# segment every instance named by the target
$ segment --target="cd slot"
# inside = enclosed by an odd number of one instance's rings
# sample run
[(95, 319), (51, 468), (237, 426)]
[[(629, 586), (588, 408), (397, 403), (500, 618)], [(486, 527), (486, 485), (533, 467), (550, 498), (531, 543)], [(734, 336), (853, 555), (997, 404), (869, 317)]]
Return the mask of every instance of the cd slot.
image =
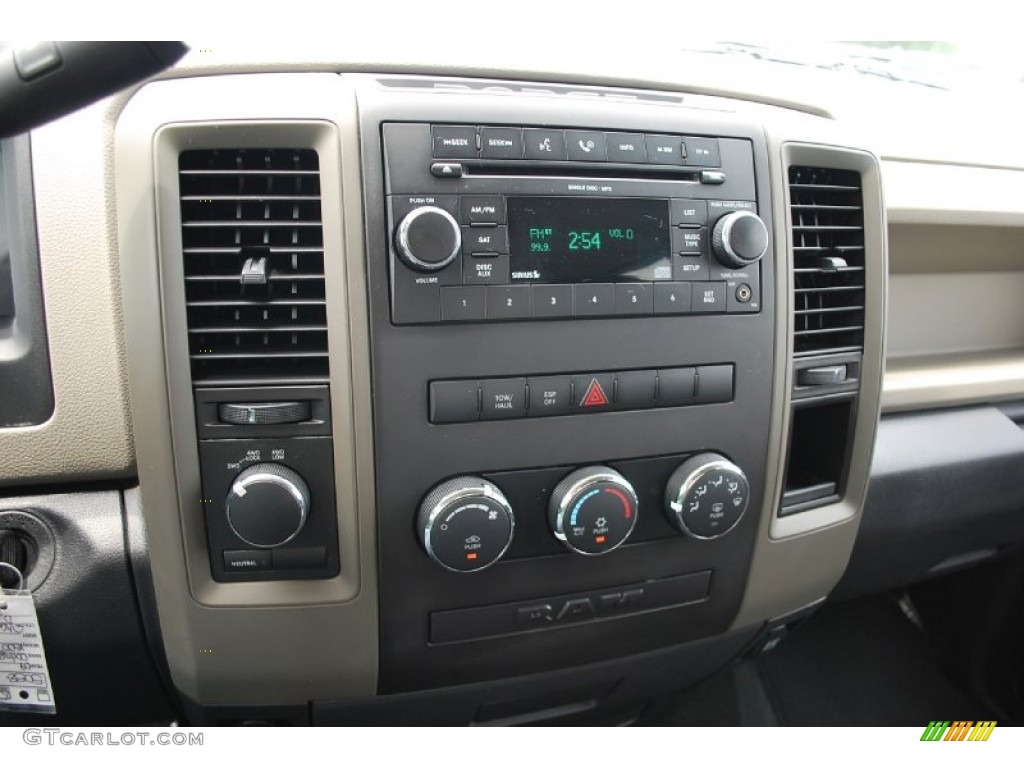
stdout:
[(649, 179), (701, 183), (700, 171), (673, 167), (660, 167), (607, 164), (580, 164), (568, 162), (540, 162), (534, 163), (473, 161), (462, 161), (464, 177), (559, 177), (607, 179), (611, 178), (628, 179)]

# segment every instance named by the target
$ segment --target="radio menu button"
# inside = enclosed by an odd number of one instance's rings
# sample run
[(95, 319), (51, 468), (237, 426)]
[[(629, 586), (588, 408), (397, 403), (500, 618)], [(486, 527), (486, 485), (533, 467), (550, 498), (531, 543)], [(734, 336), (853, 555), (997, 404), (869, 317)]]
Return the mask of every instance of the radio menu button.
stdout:
[(653, 294), (652, 285), (648, 283), (617, 283), (615, 287), (615, 306), (617, 315), (651, 315), (653, 311)]
[(667, 283), (655, 283), (653, 287), (653, 311), (655, 315), (685, 314), (691, 312), (691, 284), (687, 282), (669, 282)]
[(700, 313), (726, 313), (726, 283), (714, 282), (695, 286), (693, 293), (693, 312)]
[(673, 259), (673, 275), (677, 280), (694, 281), (709, 281), (709, 257), (705, 255), (682, 255), (674, 254)]
[(573, 285), (532, 285), (531, 289), (532, 295), (532, 316), (536, 319), (573, 317)]
[(481, 418), (485, 420), (494, 420), (524, 418), (527, 414), (526, 399), (526, 378), (508, 379), (485, 380), (481, 381)]
[(647, 161), (649, 164), (682, 165), (684, 161), (684, 157), (681, 151), (681, 141), (679, 137), (656, 135), (647, 135), (645, 140)]
[(492, 253), (497, 254), (508, 253), (507, 227), (501, 226), (484, 228), (478, 227), (462, 227), (462, 248), (464, 254)]
[(671, 199), (670, 222), (672, 226), (702, 226), (707, 224), (707, 201), (681, 199)]
[(564, 415), (570, 413), (572, 406), (572, 381), (570, 376), (553, 376), (551, 377), (532, 377), (528, 379), (529, 398), (528, 411), (531, 417)]
[(566, 160), (566, 144), (564, 132), (560, 130), (536, 129), (524, 129), (525, 158), (529, 160), (541, 160), (562, 161)]
[(505, 254), (484, 256), (476, 255), (463, 259), (463, 274), (464, 282), (468, 285), (507, 285), (509, 281), (509, 256)]
[(609, 162), (634, 163), (644, 163), (646, 159), (645, 137), (641, 134), (615, 133), (608, 133), (607, 138), (607, 158)]
[(574, 161), (591, 161), (602, 162), (606, 160), (606, 134), (602, 132), (590, 131), (566, 131), (566, 140), (568, 151), (568, 159)]
[(471, 195), (461, 197), (461, 213), (460, 222), (464, 225), (487, 224), (504, 224), (506, 220), (505, 202), (502, 195)]
[(441, 287), (442, 321), (472, 321), (485, 319), (485, 295), (483, 286), (454, 286), (454, 287)]
[(593, 283), (591, 284), (578, 284), (574, 286), (574, 316), (581, 317), (612, 316), (615, 312), (615, 286), (611, 284)]
[(518, 160), (523, 158), (523, 140), (522, 129), (516, 128), (484, 127), (481, 131), (481, 157), (495, 159), (513, 159)]
[(490, 320), (500, 320), (529, 318), (531, 314), (530, 286), (501, 286), (489, 285), (486, 289), (486, 317)]

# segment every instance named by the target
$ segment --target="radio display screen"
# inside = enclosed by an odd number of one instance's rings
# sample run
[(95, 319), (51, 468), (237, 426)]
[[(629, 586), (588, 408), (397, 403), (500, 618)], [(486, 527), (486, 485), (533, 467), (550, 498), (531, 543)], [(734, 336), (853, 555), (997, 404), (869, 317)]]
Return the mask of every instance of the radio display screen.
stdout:
[(619, 282), (672, 280), (668, 201), (663, 199), (544, 197), (510, 197), (506, 200), (512, 282), (553, 283)]

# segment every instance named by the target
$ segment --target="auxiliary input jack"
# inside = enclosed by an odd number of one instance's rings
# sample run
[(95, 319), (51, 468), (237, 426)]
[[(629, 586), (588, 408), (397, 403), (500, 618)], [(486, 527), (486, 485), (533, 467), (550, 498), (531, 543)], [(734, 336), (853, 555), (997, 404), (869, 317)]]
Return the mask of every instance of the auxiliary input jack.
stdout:
[(750, 301), (752, 297), (752, 290), (750, 286), (746, 284), (743, 284), (737, 287), (735, 295), (737, 300), (741, 303), (746, 303)]

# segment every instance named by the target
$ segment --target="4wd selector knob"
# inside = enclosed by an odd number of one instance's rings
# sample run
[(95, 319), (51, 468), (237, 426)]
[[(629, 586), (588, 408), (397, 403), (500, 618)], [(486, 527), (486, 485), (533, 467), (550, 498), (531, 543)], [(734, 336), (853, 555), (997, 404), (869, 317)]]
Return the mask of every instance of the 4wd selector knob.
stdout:
[(601, 555), (616, 549), (629, 537), (636, 523), (638, 504), (636, 493), (628, 481), (613, 469), (603, 466), (588, 466), (570, 473), (555, 487), (549, 502), (549, 522), (555, 536), (569, 549), (582, 555)]
[(401, 259), (412, 268), (421, 271), (435, 271), (443, 268), (452, 262), (458, 254), (461, 247), (461, 230), (453, 216), (446, 211), (435, 206), (424, 206), (413, 209), (400, 221), (395, 234), (395, 246)]
[(276, 463), (261, 463), (249, 467), (240, 473), (232, 482), (226, 501), (227, 521), (237, 536), (245, 542), (255, 547), (268, 548), (279, 546), (293, 539), (303, 529), (309, 512), (310, 496), (308, 486), (300, 475), (292, 469)]
[(749, 485), (744, 474), (740, 468), (719, 454), (709, 452), (693, 456), (677, 468), (670, 478), (665, 492), (665, 511), (670, 521), (682, 532), (698, 539), (714, 539), (727, 533), (736, 526), (744, 513), (749, 501)]
[(501, 491), (492, 483), (480, 477), (464, 476), (446, 481), (429, 492), (420, 505), (417, 524), (420, 541), (428, 555), (437, 563), (448, 570), (460, 572), (473, 572), (486, 568), (499, 560), (511, 544), (514, 528), (514, 516), (510, 505)]
[(759, 261), (768, 249), (768, 231), (763, 221), (755, 214), (749, 211), (734, 211), (719, 218), (713, 229), (712, 238), (712, 248), (719, 261), (724, 265), (736, 268), (742, 268)]

